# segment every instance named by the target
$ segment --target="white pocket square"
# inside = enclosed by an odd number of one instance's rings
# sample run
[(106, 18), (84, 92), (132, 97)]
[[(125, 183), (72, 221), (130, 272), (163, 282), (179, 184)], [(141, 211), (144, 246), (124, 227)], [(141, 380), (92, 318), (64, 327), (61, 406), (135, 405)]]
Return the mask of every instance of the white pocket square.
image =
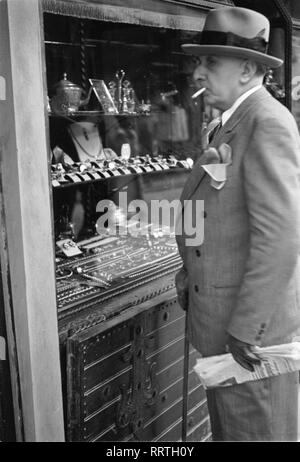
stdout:
[[(211, 161), (210, 163), (202, 165), (202, 168), (208, 173), (211, 178), (210, 182), (211, 186), (218, 190), (222, 189), (226, 182), (227, 178), (227, 166), (232, 163), (232, 151), (230, 146), (224, 143), (216, 150), (215, 148), (209, 148), (206, 152), (206, 159)], [(218, 155), (219, 161), (216, 163), (217, 157)], [(219, 162), (221, 160), (221, 163)]]
[(214, 181), (216, 180), (211, 179), (210, 183), (212, 187), (218, 190), (222, 189), (226, 182), (227, 181), (220, 182)]
[(231, 164), (232, 162), (232, 150), (231, 148), (228, 144), (224, 143), (223, 143), (219, 146), (218, 151), (220, 156), (223, 163), (226, 163)]
[(227, 178), (227, 174), (226, 170), (228, 165), (230, 164), (226, 163), (218, 163), (216, 164), (212, 164), (202, 165), (203, 169), (208, 173), (211, 178), (211, 182), (210, 183), (212, 187), (219, 190), (224, 186)]
[(202, 165), (203, 169), (209, 174), (211, 178), (217, 182), (221, 182), (226, 181), (227, 177), (226, 172), (226, 170), (228, 163), (215, 163), (217, 164), (212, 164)]

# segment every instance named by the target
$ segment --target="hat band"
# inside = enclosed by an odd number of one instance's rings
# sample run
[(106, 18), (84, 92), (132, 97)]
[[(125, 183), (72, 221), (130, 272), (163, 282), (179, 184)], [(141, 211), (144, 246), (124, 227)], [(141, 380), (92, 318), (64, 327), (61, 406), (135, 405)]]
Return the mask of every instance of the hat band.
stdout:
[(266, 53), (268, 44), (264, 38), (259, 35), (253, 38), (249, 39), (230, 32), (212, 31), (207, 30), (199, 34), (200, 36), (200, 45), (214, 45), (229, 46), (245, 48), (251, 49), (259, 52)]

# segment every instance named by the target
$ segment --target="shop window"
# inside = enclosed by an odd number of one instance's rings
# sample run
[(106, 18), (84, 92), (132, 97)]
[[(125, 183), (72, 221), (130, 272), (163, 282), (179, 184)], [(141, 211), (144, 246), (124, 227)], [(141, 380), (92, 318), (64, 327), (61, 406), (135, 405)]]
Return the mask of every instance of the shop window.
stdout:
[[(183, 52), (180, 45), (193, 40), (198, 31), (194, 30), (183, 30), (106, 21), (87, 20), (45, 13), (44, 18), (48, 95), (54, 109), (55, 84), (64, 77), (71, 82), (81, 86), (87, 95), (90, 85), (89, 79), (103, 80), (119, 112), (116, 116), (107, 114), (97, 98), (96, 93), (92, 92), (89, 103), (80, 109), (85, 109), (87, 117), (92, 112), (99, 111), (98, 122), (103, 146), (112, 149), (119, 157), (123, 143), (130, 143), (131, 155), (164, 155), (171, 154), (180, 160), (189, 157), (195, 159), (201, 154), (201, 131), (203, 115), (203, 107), (200, 97), (194, 100), (190, 97), (197, 91), (192, 76), (195, 65), (194, 60)], [(60, 119), (58, 123), (52, 117), (50, 127), (52, 149), (58, 144), (67, 152), (73, 149), (70, 145), (66, 146), (67, 138), (62, 132), (65, 127)], [(122, 84), (122, 95), (118, 89)]]

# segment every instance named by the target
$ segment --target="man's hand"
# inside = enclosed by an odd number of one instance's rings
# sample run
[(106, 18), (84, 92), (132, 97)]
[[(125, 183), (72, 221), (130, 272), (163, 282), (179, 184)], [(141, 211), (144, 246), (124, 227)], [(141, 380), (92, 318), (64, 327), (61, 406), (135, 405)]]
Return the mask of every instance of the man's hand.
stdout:
[(182, 267), (179, 272), (176, 274), (175, 279), (177, 294), (178, 301), (180, 305), (183, 310), (187, 310), (188, 308), (188, 283), (186, 270)]
[(239, 340), (235, 338), (228, 334), (228, 341), (227, 343), (229, 352), (231, 353), (235, 361), (239, 363), (243, 367), (248, 370), (252, 372), (254, 369), (253, 364), (260, 364), (261, 362), (258, 356), (253, 353), (253, 346)]
[(179, 304), (184, 311), (186, 311), (188, 308), (188, 291), (186, 290), (178, 291), (177, 289), (177, 297)]

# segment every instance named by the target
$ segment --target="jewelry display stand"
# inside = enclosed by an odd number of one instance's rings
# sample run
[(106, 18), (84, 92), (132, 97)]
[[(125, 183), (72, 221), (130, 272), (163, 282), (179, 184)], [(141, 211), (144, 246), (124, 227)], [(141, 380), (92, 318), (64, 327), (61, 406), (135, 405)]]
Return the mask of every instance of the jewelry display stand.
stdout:
[(81, 162), (89, 161), (102, 158), (105, 159), (102, 143), (97, 125), (95, 123), (82, 121), (80, 122), (75, 122), (68, 126), (68, 131), (76, 148), (79, 158)]

